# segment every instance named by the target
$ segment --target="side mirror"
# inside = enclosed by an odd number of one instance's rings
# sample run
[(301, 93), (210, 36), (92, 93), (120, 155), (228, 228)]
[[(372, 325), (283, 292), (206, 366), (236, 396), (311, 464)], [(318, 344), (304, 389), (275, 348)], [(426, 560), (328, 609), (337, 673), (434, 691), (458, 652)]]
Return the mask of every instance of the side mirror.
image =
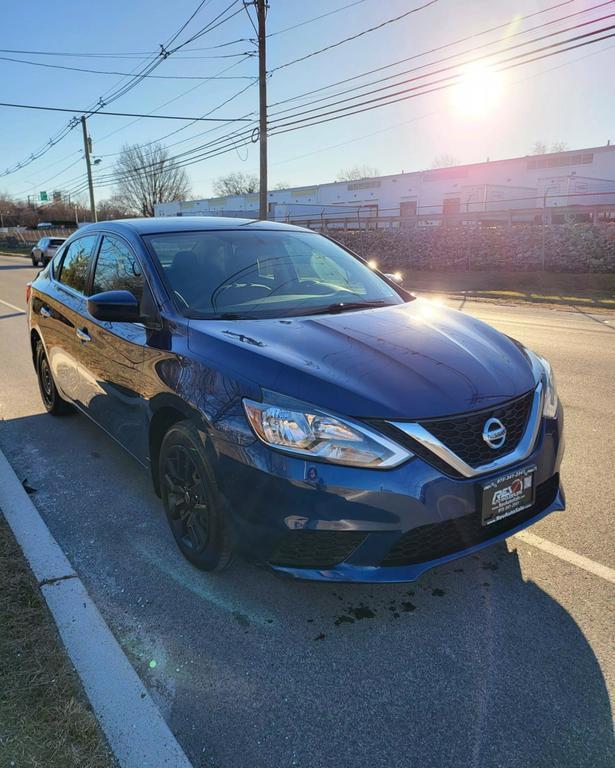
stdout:
[(139, 303), (137, 299), (130, 291), (124, 290), (113, 290), (99, 293), (88, 298), (88, 311), (92, 317), (102, 321), (117, 322), (138, 322), (140, 319)]

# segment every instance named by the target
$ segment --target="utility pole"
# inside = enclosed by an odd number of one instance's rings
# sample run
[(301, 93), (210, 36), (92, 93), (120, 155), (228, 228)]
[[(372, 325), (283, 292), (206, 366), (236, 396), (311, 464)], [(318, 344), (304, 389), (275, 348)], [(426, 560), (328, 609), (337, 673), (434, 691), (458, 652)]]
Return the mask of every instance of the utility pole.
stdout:
[(260, 169), (259, 198), (259, 218), (265, 221), (268, 217), (268, 183), (267, 178), (268, 172), (267, 149), (267, 81), (266, 58), (266, 24), (267, 0), (254, 0), (257, 9), (258, 27), (259, 82), (259, 110), (260, 114), (259, 127)]
[(97, 218), (94, 195), (90, 158), (91, 148), (91, 142), (87, 132), (86, 117), (82, 114), (81, 119), (83, 132), (84, 152), (86, 163), (88, 182), (91, 214), (93, 222), (97, 222)]

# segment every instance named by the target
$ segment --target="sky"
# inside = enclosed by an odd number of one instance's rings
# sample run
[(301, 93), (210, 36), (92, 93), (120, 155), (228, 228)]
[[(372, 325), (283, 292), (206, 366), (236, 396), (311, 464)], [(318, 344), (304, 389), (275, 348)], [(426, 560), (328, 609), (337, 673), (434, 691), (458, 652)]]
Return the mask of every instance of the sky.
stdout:
[[(269, 183), (297, 186), (333, 181), (340, 170), (366, 164), (384, 174), (430, 168), (435, 158), (445, 153), (466, 164), (528, 154), (536, 141), (565, 142), (571, 149), (601, 145), (615, 138), (615, 38), (497, 74), (484, 64), (464, 69), (459, 85), (269, 139)], [(270, 113), (294, 105), (272, 106), (277, 102), (414, 55), (416, 59), (328, 91), (324, 95), (423, 65), (493, 40), (489, 52), (594, 18), (615, 14), (614, 3), (511, 40), (510, 34), (596, 5), (605, 0), (573, 0), (521, 23), (517, 18), (556, 5), (558, 0), (437, 0), (406, 18), (296, 64), (273, 71), (267, 81)], [(6, 3), (2, 11), (0, 47), (29, 53), (0, 52), (0, 57), (27, 59), (47, 64), (129, 72), (148, 59), (133, 55), (157, 50), (194, 12), (199, 0), (109, 0), (93, 3), (71, 0), (32, 0), (28, 3)], [(243, 89), (247, 89), (210, 115), (226, 119), (250, 116), (258, 109), (257, 70), (257, 57), (239, 55), (254, 51), (254, 31), (246, 13), (242, 12), (163, 61), (153, 74), (205, 78), (226, 71), (224, 80), (147, 79), (109, 106), (108, 110), (200, 117)], [(269, 0), (267, 65), (268, 71), (420, 6), (429, 0), (365, 0), (292, 30), (286, 28), (348, 5), (353, 0)], [(118, 83), (127, 81), (120, 76), (46, 68), (0, 59), (0, 101), (85, 109)], [(39, 159), (0, 180), (0, 192), (23, 198), (38, 191), (75, 187), (85, 175), (81, 127), (77, 127)], [(94, 157), (101, 159), (94, 169), (95, 179), (111, 172), (123, 145), (154, 141), (188, 124), (178, 121), (93, 115), (88, 119)], [(0, 107), (0, 173), (37, 151), (69, 121), (71, 114)], [(213, 180), (230, 172), (258, 173), (258, 146), (248, 141), (225, 154), (187, 167), (193, 198), (211, 196)], [(189, 149), (251, 122), (222, 126), (199, 122), (164, 140), (169, 147), (171, 154)], [(231, 0), (208, 0), (176, 41), (182, 42), (229, 6)], [(501, 24), (507, 27), (431, 54), (425, 52)], [(609, 26), (611, 18), (591, 27), (582, 28), (556, 38), (562, 40), (592, 28)], [(65, 53), (111, 54), (125, 58), (69, 56)], [(96, 188), (99, 201), (111, 195), (112, 187)], [(43, 56), (33, 51), (61, 52), (62, 56)], [(527, 49), (553, 42), (548, 39)]]

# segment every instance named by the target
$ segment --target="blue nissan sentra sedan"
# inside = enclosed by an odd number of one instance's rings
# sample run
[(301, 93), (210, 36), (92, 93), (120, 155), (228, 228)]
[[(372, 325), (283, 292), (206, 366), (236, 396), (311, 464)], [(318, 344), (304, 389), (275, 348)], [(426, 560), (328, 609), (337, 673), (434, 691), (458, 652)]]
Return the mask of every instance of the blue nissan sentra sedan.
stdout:
[(415, 297), (334, 241), (306, 229), (267, 222), (223, 218), (185, 217), (104, 222), (79, 229), (29, 287), (28, 318), (33, 360), (45, 409), (55, 416), (76, 408), (86, 414), (150, 471), (179, 549), (194, 565), (204, 570), (222, 569), (238, 552), (291, 576), (314, 580), (395, 582), (415, 580), (425, 570), (488, 546), (565, 506), (559, 471), (563, 450), (563, 416), (549, 362), (479, 320)]

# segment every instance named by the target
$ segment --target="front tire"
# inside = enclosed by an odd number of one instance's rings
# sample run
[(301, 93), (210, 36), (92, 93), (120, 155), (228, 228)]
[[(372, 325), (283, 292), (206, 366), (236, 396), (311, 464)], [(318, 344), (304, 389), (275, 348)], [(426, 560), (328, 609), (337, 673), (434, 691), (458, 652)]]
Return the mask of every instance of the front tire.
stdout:
[(181, 421), (171, 427), (163, 438), (159, 456), (159, 475), (162, 498), (168, 521), (175, 540), (184, 557), (199, 569), (206, 571), (221, 570), (229, 566), (233, 559), (233, 545), (229, 519), (213, 473), (209, 465), (201, 437), (195, 426), (190, 421)]
[(42, 342), (38, 340), (36, 345), (35, 356), (35, 364), (40, 393), (43, 404), (47, 412), (55, 416), (61, 416), (72, 412), (72, 406), (61, 397), (56, 387)]
[(37, 267), (39, 262), (38, 261), (38, 260), (33, 254), (31, 258), (33, 267)]

